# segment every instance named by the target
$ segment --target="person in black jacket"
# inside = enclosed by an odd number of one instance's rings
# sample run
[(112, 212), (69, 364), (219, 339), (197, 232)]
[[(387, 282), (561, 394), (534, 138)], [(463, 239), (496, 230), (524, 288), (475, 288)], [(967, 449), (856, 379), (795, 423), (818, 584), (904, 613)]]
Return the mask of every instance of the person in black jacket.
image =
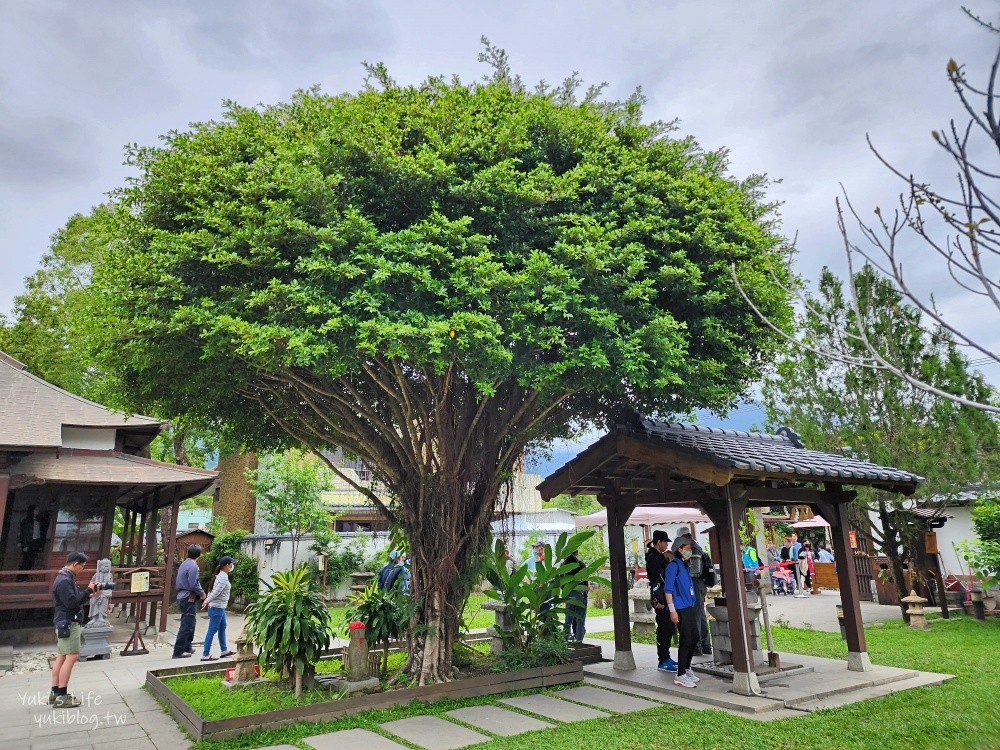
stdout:
[(93, 583), (83, 589), (76, 585), (76, 576), (83, 571), (88, 559), (83, 552), (71, 552), (67, 557), (66, 564), (55, 577), (50, 592), (53, 600), (54, 614), (53, 620), (56, 630), (58, 655), (53, 663), (52, 674), (52, 687), (48, 703), (57, 708), (73, 708), (81, 705), (80, 700), (66, 691), (73, 668), (79, 657), (81, 643), (82, 607), (94, 594), (99, 584)]
[(655, 612), (658, 667), (659, 671), (677, 671), (677, 663), (670, 658), (670, 644), (676, 629), (666, 605), (666, 599), (664, 591), (664, 575), (668, 561), (666, 554), (670, 540), (667, 534), (661, 530), (655, 530), (647, 546), (646, 559), (646, 570), (651, 592), (651, 603)]

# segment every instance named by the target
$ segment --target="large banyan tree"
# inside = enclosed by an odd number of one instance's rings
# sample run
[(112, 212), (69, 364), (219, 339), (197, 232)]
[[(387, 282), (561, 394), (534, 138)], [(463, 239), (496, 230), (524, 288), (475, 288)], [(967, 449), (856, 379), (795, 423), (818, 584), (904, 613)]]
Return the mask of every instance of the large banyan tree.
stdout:
[(398, 86), (377, 65), (362, 91), (334, 96), (310, 90), (274, 106), (250, 108), (227, 104), (221, 119), (168, 134), (160, 145), (129, 152), (137, 177), (117, 195), (111, 244), (95, 276), (89, 337), (134, 408), (227, 424), (255, 446), (291, 441), (317, 449), (339, 446), (363, 459), (394, 500), (384, 506), (368, 486), (360, 486), (411, 541), (413, 592), (421, 603), (407, 669), (422, 682), (448, 679), (469, 567), (483, 550), (501, 489), (530, 445), (613, 420), (626, 407), (664, 415), (701, 407), (724, 410), (761, 375), (775, 348), (775, 339), (733, 286), (732, 273), (772, 322), (790, 319), (788, 300), (773, 278), (787, 279), (788, 259), (762, 177), (733, 180), (724, 153), (704, 151), (669, 124), (643, 121), (640, 98), (608, 103), (594, 90), (577, 99), (575, 79), (554, 90), (527, 90), (509, 72), (502, 54), (491, 49), (495, 74), (478, 84), (432, 77), (419, 86)]

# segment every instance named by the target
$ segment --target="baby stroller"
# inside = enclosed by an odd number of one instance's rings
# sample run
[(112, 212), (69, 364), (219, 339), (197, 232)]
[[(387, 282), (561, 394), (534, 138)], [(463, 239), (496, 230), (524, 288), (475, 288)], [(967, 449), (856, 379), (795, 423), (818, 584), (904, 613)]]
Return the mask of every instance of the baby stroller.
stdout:
[(771, 573), (772, 595), (793, 595), (795, 591), (795, 583), (794, 578), (790, 569), (786, 567), (778, 567), (773, 569)]

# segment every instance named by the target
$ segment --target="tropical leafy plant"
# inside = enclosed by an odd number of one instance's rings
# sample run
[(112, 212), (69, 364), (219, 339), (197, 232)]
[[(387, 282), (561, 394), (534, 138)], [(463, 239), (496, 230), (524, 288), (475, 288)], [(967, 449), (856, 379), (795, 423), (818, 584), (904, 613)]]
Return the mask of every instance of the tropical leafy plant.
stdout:
[[(581, 568), (578, 564), (565, 562), (567, 558), (596, 533), (592, 529), (569, 535), (562, 533), (554, 546), (546, 544), (544, 559), (536, 562), (534, 573), (524, 564), (508, 574), (504, 544), (498, 539), (491, 557), (487, 577), (494, 588), (484, 592), (488, 597), (506, 604), (511, 623), (510, 630), (497, 630), (506, 651), (518, 651), (524, 658), (524, 666), (565, 662), (569, 652), (552, 647), (551, 640), (562, 639), (563, 621), (571, 609), (579, 609), (582, 600), (572, 597), (572, 592), (589, 581), (610, 586), (610, 581), (594, 577), (598, 570), (607, 562), (606, 558), (595, 559)], [(521, 657), (507, 656), (504, 663)]]
[(390, 640), (401, 640), (405, 635), (411, 619), (417, 608), (417, 604), (404, 594), (399, 587), (394, 586), (388, 589), (380, 589), (374, 580), (365, 590), (350, 597), (345, 619), (345, 631), (351, 621), (359, 621), (365, 624), (365, 638), (370, 648), (381, 647), (382, 653), (380, 672), (382, 677), (386, 676), (388, 665), (388, 649)]
[(324, 605), (319, 594), (311, 589), (307, 565), (301, 565), (291, 571), (274, 573), (267, 591), (247, 608), (246, 633), (250, 640), (260, 649), (258, 659), (266, 666), (276, 669), (294, 685), (296, 699), (301, 696), (303, 686), (312, 687), (316, 664), (321, 654), (328, 646), (335, 629), (331, 614)]

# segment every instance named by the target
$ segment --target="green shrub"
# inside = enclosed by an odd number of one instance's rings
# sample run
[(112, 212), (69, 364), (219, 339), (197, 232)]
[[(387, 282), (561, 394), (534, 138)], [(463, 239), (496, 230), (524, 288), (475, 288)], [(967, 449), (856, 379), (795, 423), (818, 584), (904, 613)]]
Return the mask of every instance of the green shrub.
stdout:
[(496, 589), (484, 591), (485, 596), (505, 603), (512, 625), (509, 631), (499, 631), (505, 651), (521, 651), (521, 656), (507, 656), (504, 664), (523, 663), (527, 666), (540, 666), (559, 662), (551, 659), (568, 660), (568, 651), (555, 648), (552, 643), (563, 638), (563, 621), (570, 608), (578, 605), (579, 601), (570, 595), (587, 580), (609, 585), (609, 581), (594, 578), (597, 572), (606, 562), (605, 558), (594, 560), (579, 569), (577, 564), (565, 562), (567, 558), (596, 533), (590, 529), (569, 536), (565, 533), (560, 535), (554, 547), (545, 545), (545, 558), (537, 563), (533, 575), (526, 565), (515, 568), (513, 573), (507, 573), (505, 547), (499, 539), (489, 560), (488, 579)]
[(982, 497), (977, 499), (971, 514), (976, 531), (982, 541), (1000, 544), (1000, 500), (994, 497)]
[(343, 628), (347, 634), (350, 622), (357, 621), (365, 623), (365, 639), (371, 649), (381, 645), (382, 651), (381, 675), (385, 676), (388, 664), (388, 646), (390, 640), (400, 640), (405, 634), (417, 605), (396, 586), (383, 590), (373, 581), (365, 590), (349, 597)]
[(535, 639), (523, 649), (505, 649), (497, 656), (496, 661), (491, 669), (496, 672), (508, 672), (537, 667), (548, 666), (567, 663), (571, 657), (569, 647), (562, 634), (540, 637)]
[[(612, 599), (612, 593), (610, 587), (604, 586), (595, 586), (590, 593), (590, 600), (595, 607), (607, 608), (611, 607)], [(606, 606), (601, 607), (601, 603)]]
[(296, 699), (301, 696), (303, 685), (312, 688), (316, 664), (334, 632), (332, 617), (319, 596), (310, 586), (308, 569), (304, 564), (290, 571), (274, 573), (266, 591), (246, 610), (246, 631), (249, 638), (259, 650), (258, 659), (263, 665), (277, 670), (283, 677), (287, 676), (294, 685)]

